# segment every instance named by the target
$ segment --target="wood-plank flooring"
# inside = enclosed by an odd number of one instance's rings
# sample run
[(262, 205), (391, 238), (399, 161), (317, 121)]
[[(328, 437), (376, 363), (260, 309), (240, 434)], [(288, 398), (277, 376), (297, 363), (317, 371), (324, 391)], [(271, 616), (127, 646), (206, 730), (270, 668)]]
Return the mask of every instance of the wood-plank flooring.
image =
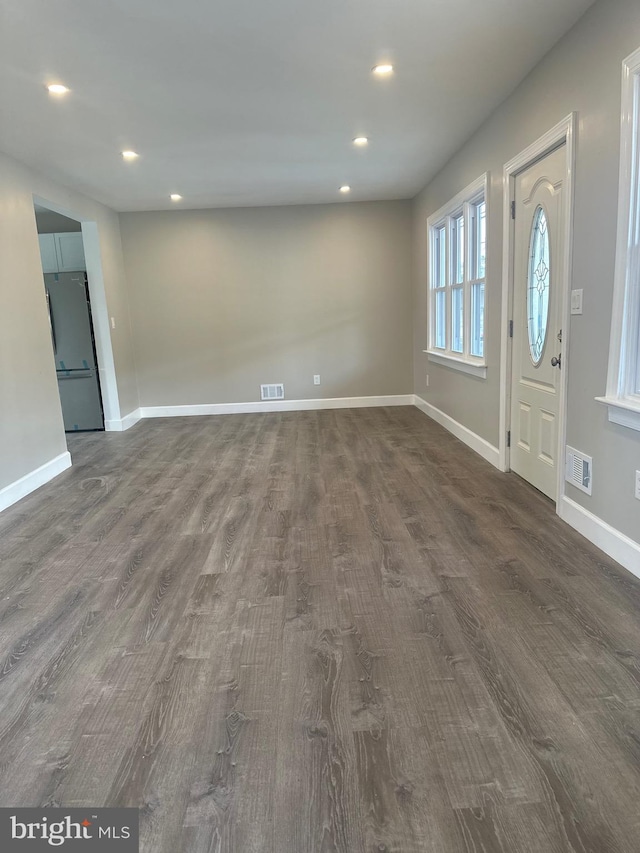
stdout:
[(558, 520), (549, 501), (513, 475), (502, 475), (413, 407), (227, 416), (144, 421), (128, 432), (71, 436), (72, 470), (0, 515), (0, 806), (139, 806), (143, 853), (636, 853), (640, 848), (640, 583)]

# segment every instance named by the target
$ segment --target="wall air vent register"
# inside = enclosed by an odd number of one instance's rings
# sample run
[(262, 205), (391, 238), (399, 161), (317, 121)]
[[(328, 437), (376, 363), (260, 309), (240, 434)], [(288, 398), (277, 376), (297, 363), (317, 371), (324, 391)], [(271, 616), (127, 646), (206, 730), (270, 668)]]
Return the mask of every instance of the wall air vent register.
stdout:
[(592, 458), (571, 447), (566, 446), (566, 459), (565, 480), (590, 496), (592, 493), (592, 470), (593, 462)]
[(263, 384), (260, 386), (261, 390), (261, 400), (265, 401), (278, 400), (282, 400), (285, 398), (284, 389), (284, 383), (276, 383), (274, 384)]

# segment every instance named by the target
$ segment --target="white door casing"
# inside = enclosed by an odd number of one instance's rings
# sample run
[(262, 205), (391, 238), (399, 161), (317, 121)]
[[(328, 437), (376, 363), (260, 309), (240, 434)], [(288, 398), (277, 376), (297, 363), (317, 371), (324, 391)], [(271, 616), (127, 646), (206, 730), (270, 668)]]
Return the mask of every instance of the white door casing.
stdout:
[(557, 499), (558, 467), (561, 463), (558, 451), (561, 376), (563, 279), (565, 267), (566, 146), (562, 145), (517, 175), (515, 179), (515, 213), (513, 259), (513, 330), (511, 384), (511, 469), (552, 499)]

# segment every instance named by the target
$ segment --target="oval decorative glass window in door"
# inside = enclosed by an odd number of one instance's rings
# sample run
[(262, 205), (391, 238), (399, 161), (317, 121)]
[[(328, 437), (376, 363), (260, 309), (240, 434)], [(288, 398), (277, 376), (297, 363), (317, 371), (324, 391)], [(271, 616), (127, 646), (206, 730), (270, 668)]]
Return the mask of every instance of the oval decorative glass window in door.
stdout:
[(550, 250), (547, 219), (544, 209), (539, 205), (534, 216), (530, 244), (530, 253), (527, 294), (528, 324), (528, 332), (531, 360), (536, 366), (540, 363), (546, 342), (549, 315), (550, 275)]

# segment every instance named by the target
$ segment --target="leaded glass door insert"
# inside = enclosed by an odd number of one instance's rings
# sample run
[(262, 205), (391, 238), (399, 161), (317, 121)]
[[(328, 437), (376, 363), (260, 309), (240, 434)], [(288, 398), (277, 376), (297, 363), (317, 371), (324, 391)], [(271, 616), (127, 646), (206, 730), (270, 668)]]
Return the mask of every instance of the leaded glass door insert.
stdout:
[(534, 216), (530, 241), (530, 257), (527, 296), (529, 346), (531, 359), (534, 365), (539, 365), (544, 351), (547, 337), (549, 312), (550, 274), (550, 247), (547, 218), (543, 207), (539, 205)]

